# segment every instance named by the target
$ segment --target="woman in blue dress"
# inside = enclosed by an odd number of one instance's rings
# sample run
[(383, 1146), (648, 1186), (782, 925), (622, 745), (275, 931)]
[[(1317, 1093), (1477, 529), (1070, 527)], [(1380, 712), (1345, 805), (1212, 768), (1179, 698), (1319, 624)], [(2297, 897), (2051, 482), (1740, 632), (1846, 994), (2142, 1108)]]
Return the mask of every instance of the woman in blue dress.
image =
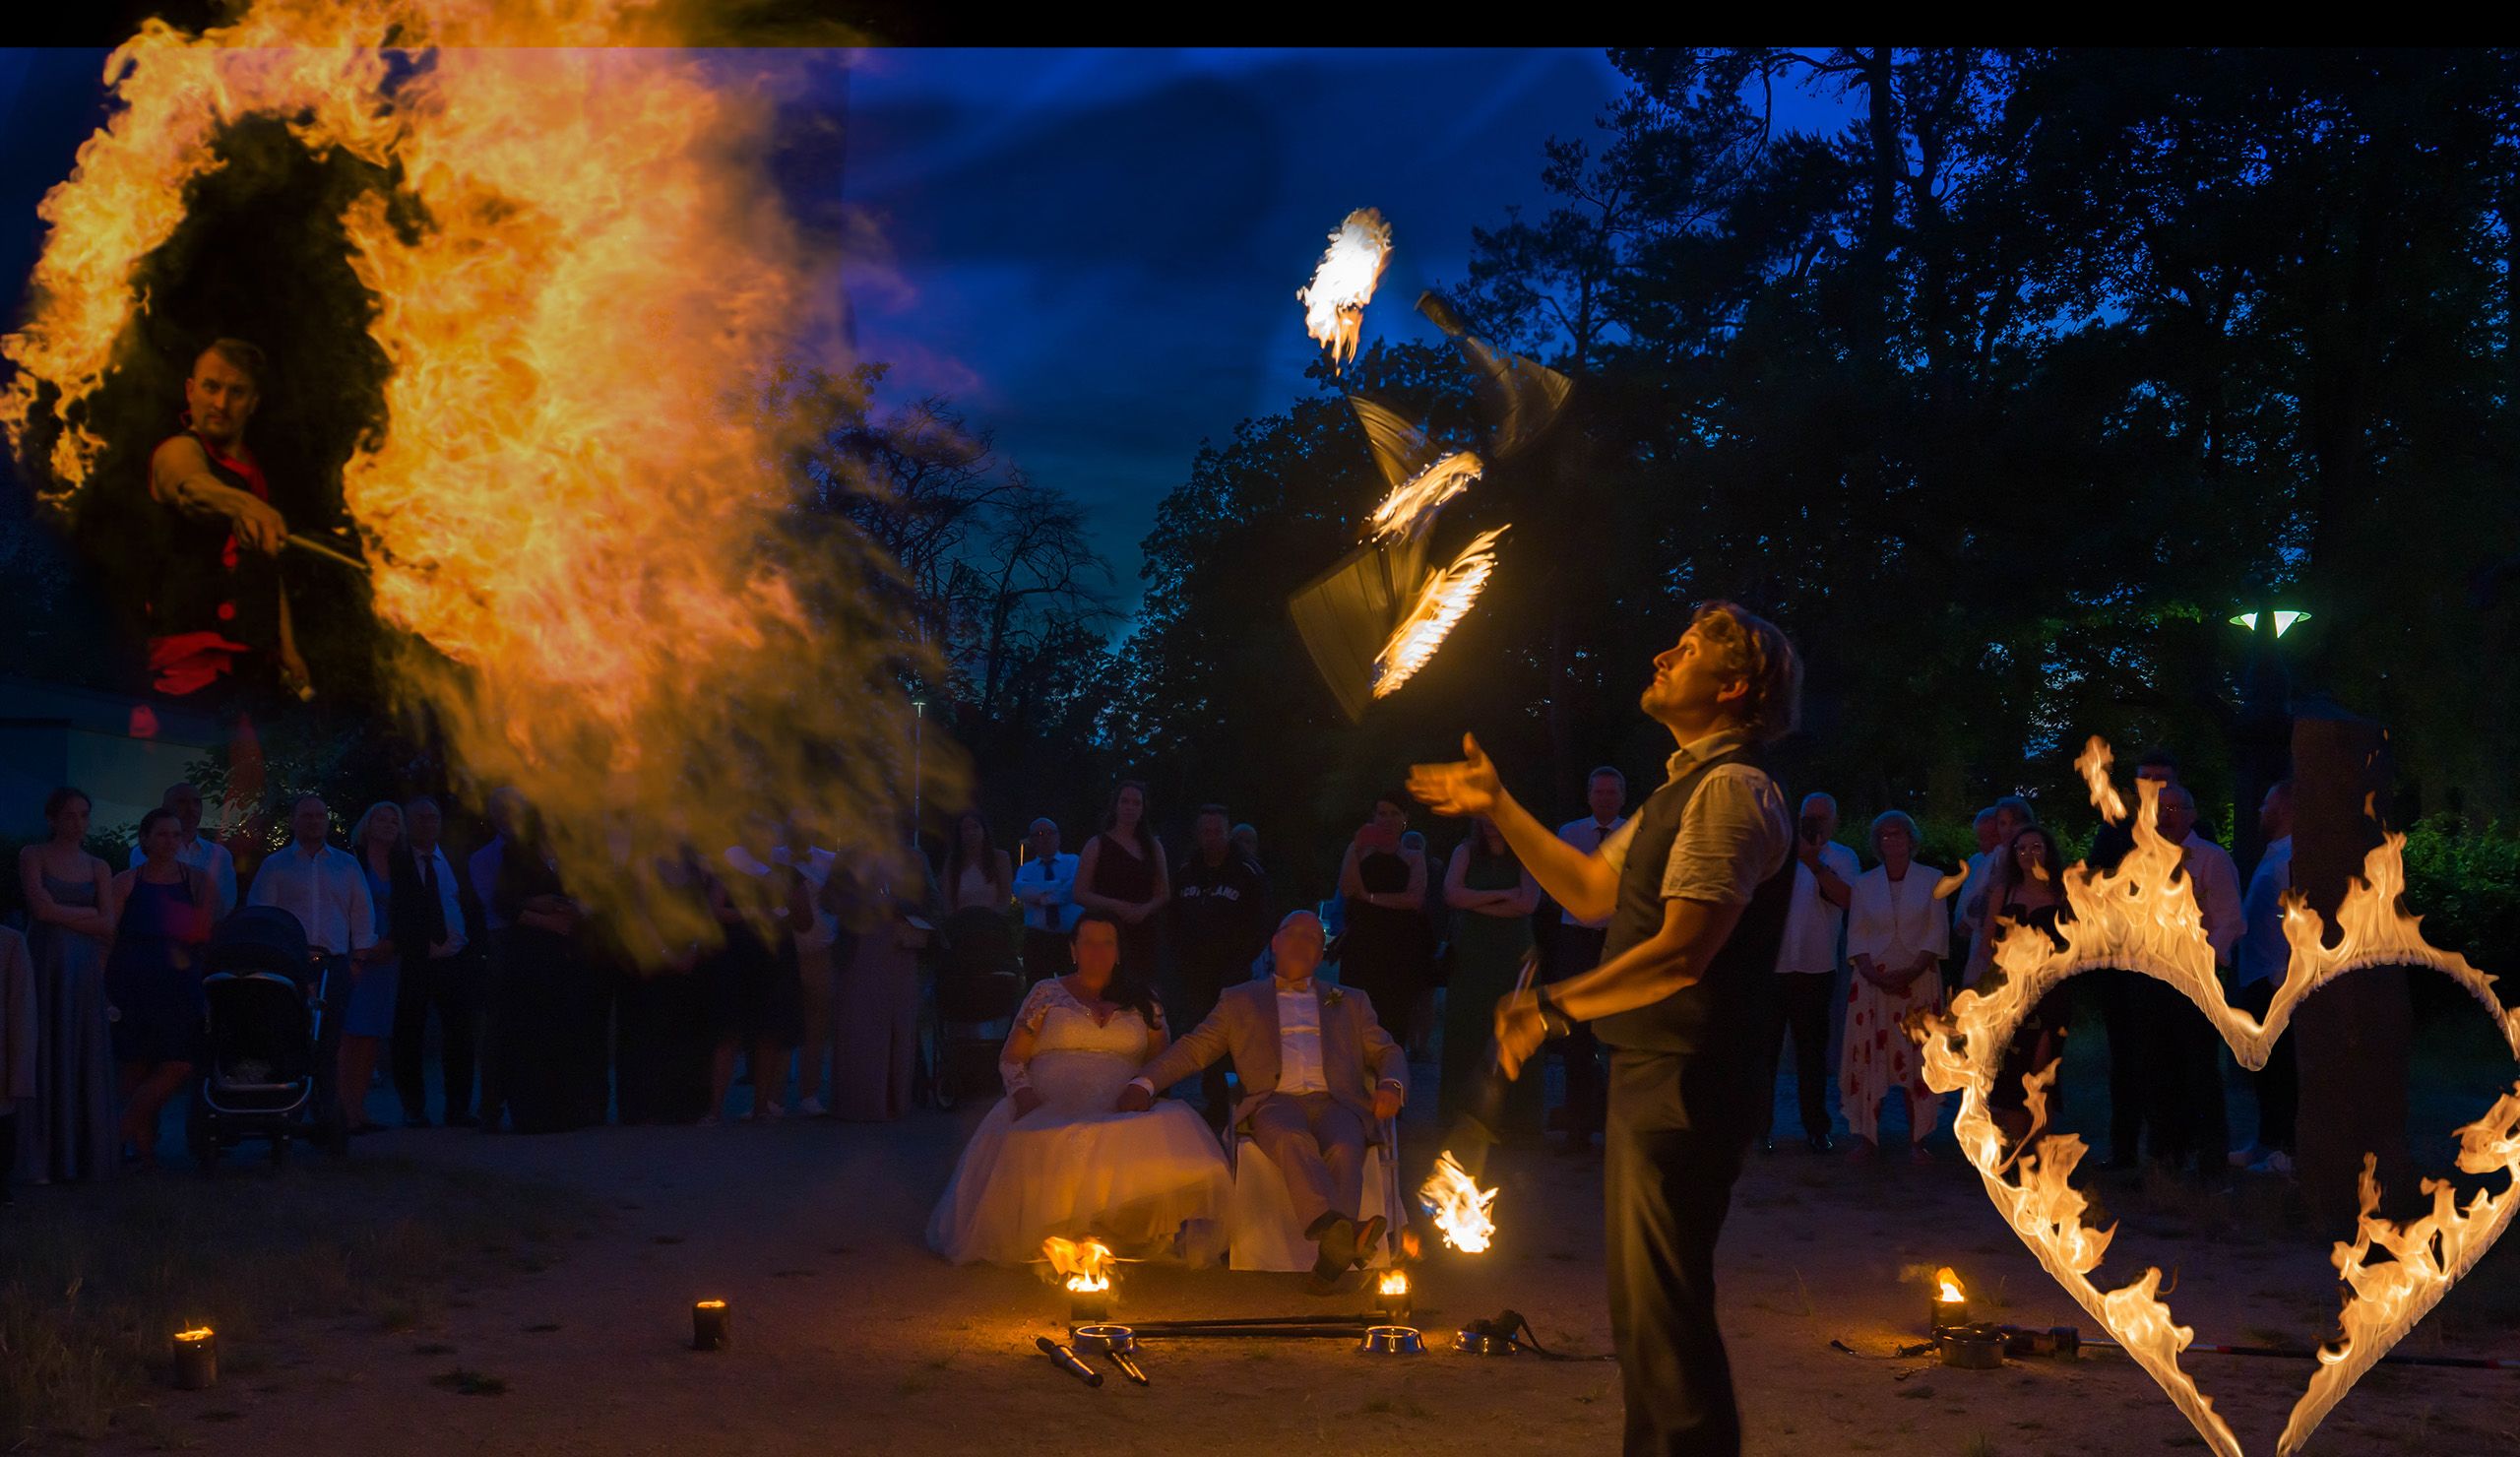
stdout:
[(198, 950), (208, 938), (217, 894), (207, 874), (174, 858), (184, 832), (176, 813), (160, 807), (144, 814), (138, 835), (144, 862), (116, 876), (115, 891), (120, 910), (104, 982), (112, 1009), (111, 1043), (121, 1069), (122, 1113), (119, 1136), (144, 1168), (154, 1168), (159, 1115), (165, 1104), (189, 1083), (200, 1055), (206, 1022)]
[(103, 860), (84, 851), (92, 802), (82, 791), (64, 787), (48, 795), (44, 811), (50, 837), (20, 851), (21, 886), (32, 918), (27, 946), (34, 968), (37, 1009), (36, 1087), (32, 1109), (22, 1109), (18, 1120), (20, 1168), (36, 1183), (104, 1176), (119, 1168), (113, 1062), (103, 970), (116, 913), (113, 876)]
[[(399, 984), (399, 951), (382, 935), (366, 961), (352, 963), (352, 982), (342, 1029), (339, 1058), (339, 1088), (345, 1126), (353, 1134), (377, 1131), (381, 1126), (365, 1116), (365, 1102), (383, 1043), (392, 1036)], [(392, 859), (403, 833), (402, 811), (391, 801), (378, 801), (363, 813), (351, 831), (349, 849), (366, 878), (373, 907), (374, 924), (381, 930), (391, 924)]]

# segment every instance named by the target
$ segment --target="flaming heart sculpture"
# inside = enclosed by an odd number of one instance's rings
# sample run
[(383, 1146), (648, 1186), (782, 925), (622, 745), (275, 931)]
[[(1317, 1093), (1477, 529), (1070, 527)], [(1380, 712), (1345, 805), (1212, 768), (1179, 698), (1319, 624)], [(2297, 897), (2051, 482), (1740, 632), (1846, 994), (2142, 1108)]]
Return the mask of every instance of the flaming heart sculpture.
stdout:
[[(2324, 946), (2325, 922), (2295, 890), (2283, 902), (2291, 968), (2262, 1024), (2225, 1001), (2190, 883), (2175, 873), (2182, 853), (2157, 832), (2156, 787), (2141, 783), (2133, 850), (2113, 872), (2077, 865), (2065, 874), (2064, 947), (2032, 927), (2008, 931), (1993, 952), (2001, 982), (1968, 991), (1915, 1022), (1928, 1087), (1963, 1095), (1955, 1132), (1994, 1205), (2052, 1277), (2122, 1344), (2221, 1457), (2239, 1457), (2240, 1443), (2177, 1361), (2194, 1336), (2159, 1298), (2161, 1270), (2106, 1294), (2089, 1281), (2115, 1232), (2083, 1227), (2084, 1200), (2069, 1181), (2086, 1149), (2078, 1135), (2040, 1136), (2054, 1064), (2026, 1077), (2034, 1133), (2009, 1154), (1986, 1107), (2008, 1041), (2046, 992), (2080, 972), (2107, 967), (2130, 969), (2177, 987), (2208, 1017), (2243, 1066), (2260, 1069), (2301, 999), (2358, 968), (2426, 966), (2453, 979), (2484, 1003), (2520, 1056), (2520, 1011), (2505, 1013), (2492, 989), (2495, 978), (2422, 940), (2418, 919), (2394, 910), (2404, 886), (2403, 835), (2386, 835), (2338, 910), (2339, 942)], [(2520, 1207), (2520, 1084), (2460, 1132), (2459, 1170), (2472, 1175), (2501, 1171), (2514, 1179), (2499, 1195), (2480, 1190), (2462, 1211), (2447, 1180), (2425, 1180), (2432, 1212), (2405, 1227), (2375, 1215), (2379, 1191), (2366, 1156), (2356, 1238), (2336, 1244), (2332, 1258), (2348, 1291), (2341, 1314), (2342, 1339), (2320, 1352), (2318, 1368), (2280, 1435), (2278, 1453), (2295, 1454), (2351, 1387), (2425, 1316), (2501, 1235)], [(2077, 763), (2103, 815), (2113, 823), (2126, 819), (2125, 802), (2109, 781), (2110, 750), (2095, 736)], [(2371, 1265), (2375, 1246), (2391, 1258)]]

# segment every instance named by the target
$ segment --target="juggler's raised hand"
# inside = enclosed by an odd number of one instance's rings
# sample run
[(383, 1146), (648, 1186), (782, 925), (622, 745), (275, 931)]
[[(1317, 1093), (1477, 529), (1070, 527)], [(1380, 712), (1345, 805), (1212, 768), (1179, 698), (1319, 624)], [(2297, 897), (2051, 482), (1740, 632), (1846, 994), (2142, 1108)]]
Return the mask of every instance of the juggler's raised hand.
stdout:
[(1408, 784), (1409, 792), (1440, 813), (1449, 816), (1489, 815), (1503, 794), (1500, 778), (1473, 734), (1463, 734), (1464, 761), (1413, 765)]

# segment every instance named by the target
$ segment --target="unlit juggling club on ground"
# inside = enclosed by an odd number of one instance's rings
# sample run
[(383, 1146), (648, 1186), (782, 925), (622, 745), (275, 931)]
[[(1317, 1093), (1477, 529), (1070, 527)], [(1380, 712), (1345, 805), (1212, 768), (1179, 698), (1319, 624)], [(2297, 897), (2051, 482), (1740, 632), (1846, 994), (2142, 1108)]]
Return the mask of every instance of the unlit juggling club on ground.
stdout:
[(1089, 1366), (1069, 1348), (1046, 1337), (1038, 1337), (1036, 1346), (1047, 1356), (1056, 1366), (1080, 1379), (1089, 1387), (1098, 1388), (1102, 1384), (1102, 1374)]

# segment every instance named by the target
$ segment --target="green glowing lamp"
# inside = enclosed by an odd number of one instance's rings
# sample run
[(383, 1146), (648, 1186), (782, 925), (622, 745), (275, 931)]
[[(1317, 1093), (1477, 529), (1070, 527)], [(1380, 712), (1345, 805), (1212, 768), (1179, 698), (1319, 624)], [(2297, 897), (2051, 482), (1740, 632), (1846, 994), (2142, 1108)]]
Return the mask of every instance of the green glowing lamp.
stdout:
[[(2293, 625), (2311, 616), (2306, 610), (2279, 609), (2273, 612), (2276, 637), (2280, 639)], [(2229, 619), (2232, 624), (2253, 632), (2257, 627), (2258, 613), (2251, 611), (2235, 615)]]

